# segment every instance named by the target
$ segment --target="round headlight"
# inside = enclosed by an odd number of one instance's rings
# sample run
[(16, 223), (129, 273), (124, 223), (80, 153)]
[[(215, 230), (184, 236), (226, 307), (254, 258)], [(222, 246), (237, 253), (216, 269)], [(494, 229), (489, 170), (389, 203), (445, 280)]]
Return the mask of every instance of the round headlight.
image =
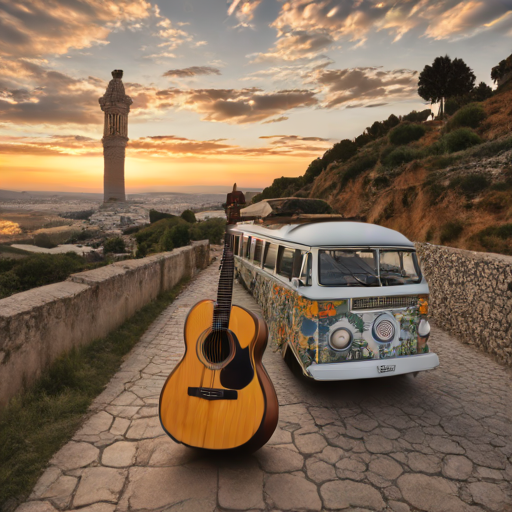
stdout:
[(342, 351), (347, 350), (350, 348), (352, 341), (352, 333), (348, 329), (344, 328), (340, 328), (331, 333), (330, 340), (329, 340), (331, 347), (335, 350)]
[(392, 341), (395, 335), (395, 326), (393, 322), (384, 315), (383, 315), (375, 321), (373, 326), (372, 333), (375, 340), (382, 343), (388, 343)]

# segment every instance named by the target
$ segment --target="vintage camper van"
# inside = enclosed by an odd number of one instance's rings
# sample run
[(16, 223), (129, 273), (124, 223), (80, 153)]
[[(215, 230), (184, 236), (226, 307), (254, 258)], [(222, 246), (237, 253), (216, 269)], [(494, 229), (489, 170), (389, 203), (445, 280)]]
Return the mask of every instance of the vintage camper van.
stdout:
[(230, 227), (237, 277), (252, 293), (263, 309), (273, 342), (280, 346), (284, 356), (290, 350), (305, 375), (316, 380), (336, 380), (370, 378), (411, 373), (432, 369), (439, 365), (438, 356), (429, 350), (428, 341), (430, 327), (427, 319), (429, 290), (427, 282), (422, 274), (413, 243), (397, 231), (366, 223), (335, 220), (280, 223), (275, 219), (271, 222), (245, 222)]

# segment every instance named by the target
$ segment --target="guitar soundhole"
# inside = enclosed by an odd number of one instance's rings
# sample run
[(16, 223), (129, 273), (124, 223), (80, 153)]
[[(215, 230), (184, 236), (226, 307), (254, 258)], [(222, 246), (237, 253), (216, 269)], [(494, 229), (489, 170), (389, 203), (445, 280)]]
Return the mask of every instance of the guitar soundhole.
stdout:
[(232, 353), (231, 347), (232, 343), (229, 334), (227, 330), (212, 330), (206, 337), (202, 345), (202, 352), (205, 360), (212, 365), (217, 365), (221, 364), (229, 359)]

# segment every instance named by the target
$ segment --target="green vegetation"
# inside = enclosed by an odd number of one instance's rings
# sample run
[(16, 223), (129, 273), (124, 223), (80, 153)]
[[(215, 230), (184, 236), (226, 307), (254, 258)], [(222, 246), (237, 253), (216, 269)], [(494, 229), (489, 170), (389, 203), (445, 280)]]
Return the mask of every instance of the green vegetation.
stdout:
[(119, 368), (123, 358), (137, 342), (150, 325), (174, 299), (187, 281), (183, 281), (170, 291), (163, 294), (140, 310), (117, 330), (85, 347), (72, 351), (56, 360), (32, 388), (14, 399), (0, 414), (0, 510), (8, 500), (19, 501), (25, 500), (52, 455), (69, 440), (79, 426), (93, 399), (102, 392), (106, 385)]
[(458, 220), (450, 221), (446, 223), (441, 226), (440, 236), (440, 240), (441, 244), (447, 243), (452, 241), (458, 238), (462, 233), (464, 229), (463, 223)]
[(484, 229), (475, 235), (476, 240), (488, 251), (493, 252), (510, 255), (512, 255), (512, 224), (508, 223), (500, 226), (491, 226)]
[(105, 240), (103, 246), (104, 254), (115, 253), (113, 254), (125, 253), (126, 249), (124, 240), (120, 237), (115, 237)]
[[(295, 191), (300, 189), (304, 184), (304, 177), (293, 178), (283, 177), (274, 179), (272, 185), (264, 189), (261, 193), (254, 196), (253, 203), (266, 199), (281, 197), (293, 196)], [(318, 174), (323, 170), (320, 167)], [(311, 167), (315, 161), (310, 164)]]
[(447, 124), (447, 132), (461, 127), (478, 128), (483, 120), (486, 118), (486, 114), (481, 103), (470, 103), (456, 112)]
[(151, 225), (152, 224), (162, 219), (175, 218), (176, 218), (176, 216), (171, 214), (157, 211), (158, 210), (151, 209), (149, 213), (150, 221)]
[(33, 254), (21, 259), (0, 259), (0, 299), (24, 291), (37, 287), (63, 281), (68, 278), (70, 274), (99, 267), (104, 265), (108, 262), (88, 263), (84, 257), (80, 256), (73, 252), (62, 254)]
[(193, 223), (197, 222), (195, 215), (193, 211), (189, 209), (186, 210), (181, 213), (181, 218), (188, 222), (189, 223)]
[(395, 167), (400, 165), (404, 163), (410, 162), (422, 156), (421, 152), (412, 148), (408, 147), (403, 147), (401, 146), (394, 149), (383, 159), (381, 158), (382, 163), (388, 166)]
[(164, 251), (168, 251), (186, 245), (192, 240), (202, 240), (207, 239), (212, 243), (217, 244), (221, 243), (225, 230), (226, 221), (221, 218), (216, 218), (192, 224), (180, 217), (174, 216), (170, 218), (165, 218), (153, 223), (149, 226), (140, 230), (134, 235), (137, 242), (137, 257), (143, 257), (149, 254)]
[(444, 136), (443, 139), (445, 145), (448, 152), (451, 153), (462, 151), (471, 147), (482, 143), (482, 139), (472, 130), (469, 128), (460, 128), (453, 131)]
[(462, 96), (469, 93), (473, 90), (476, 77), (472, 71), (462, 59), (455, 58), (453, 61), (448, 55), (435, 58), (433, 65), (427, 65), (419, 75), (418, 88), (418, 94), (424, 99), (433, 103), (440, 102), (440, 116), (442, 117), (444, 113), (444, 100), (456, 96)]
[(58, 244), (54, 243), (48, 233), (39, 233), (34, 236), (34, 244), (38, 247), (50, 249), (57, 247)]
[(343, 187), (350, 181), (356, 179), (359, 175), (368, 170), (373, 168), (379, 160), (378, 154), (374, 153), (363, 155), (355, 160), (348, 167), (342, 175), (341, 180), (341, 186)]
[(475, 158), (492, 157), (497, 155), (504, 151), (508, 151), (512, 149), (512, 137), (508, 137), (500, 139), (485, 142), (469, 150), (468, 155)]
[(488, 178), (481, 174), (473, 173), (468, 175), (460, 176), (453, 178), (450, 182), (449, 187), (458, 189), (469, 199), (475, 196), (480, 193), (489, 186), (490, 182)]
[(418, 140), (425, 135), (426, 131), (425, 126), (416, 124), (402, 123), (393, 129), (389, 134), (389, 139), (392, 144), (397, 145), (402, 145), (410, 143)]
[(492, 80), (496, 83), (502, 79), (503, 79), (506, 74), (512, 72), (512, 53), (508, 58), (503, 60), (496, 66), (492, 68), (491, 72), (491, 76)]

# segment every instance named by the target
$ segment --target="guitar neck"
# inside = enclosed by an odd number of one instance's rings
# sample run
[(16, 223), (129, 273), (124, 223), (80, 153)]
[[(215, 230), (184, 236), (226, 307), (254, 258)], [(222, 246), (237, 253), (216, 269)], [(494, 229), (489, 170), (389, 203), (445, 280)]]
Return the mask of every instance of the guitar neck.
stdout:
[(214, 312), (213, 324), (214, 328), (223, 329), (228, 329), (232, 302), (234, 274), (234, 256), (229, 242), (230, 238), (226, 232), (223, 254), (221, 262), (221, 271), (219, 281), (216, 306)]

